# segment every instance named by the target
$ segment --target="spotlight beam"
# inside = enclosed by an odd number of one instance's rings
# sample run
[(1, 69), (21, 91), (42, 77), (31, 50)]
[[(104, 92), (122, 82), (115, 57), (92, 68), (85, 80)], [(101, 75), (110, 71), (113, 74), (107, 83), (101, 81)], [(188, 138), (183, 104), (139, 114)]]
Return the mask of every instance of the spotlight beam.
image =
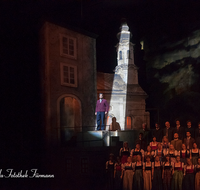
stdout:
[[(117, 62), (118, 64), (115, 69), (114, 79), (112, 88), (112, 92), (110, 102), (110, 107), (111, 109), (109, 110), (108, 117), (115, 117), (120, 126), (121, 130), (125, 130), (126, 128), (126, 106), (127, 92), (128, 76), (129, 72), (128, 71), (129, 65), (129, 61), (132, 54), (130, 51), (130, 35), (129, 28), (126, 23), (123, 23), (121, 27), (121, 32), (118, 33), (119, 42), (116, 47), (117, 49)], [(108, 125), (112, 124), (111, 123), (108, 119), (107, 124)]]

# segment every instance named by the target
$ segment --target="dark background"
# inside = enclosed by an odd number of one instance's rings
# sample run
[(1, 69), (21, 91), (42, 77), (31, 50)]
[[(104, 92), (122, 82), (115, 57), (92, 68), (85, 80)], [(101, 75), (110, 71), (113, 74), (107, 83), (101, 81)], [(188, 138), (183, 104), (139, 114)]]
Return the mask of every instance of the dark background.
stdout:
[[(52, 20), (57, 23), (64, 24), (89, 31), (98, 35), (96, 42), (97, 60), (97, 71), (112, 73), (117, 63), (115, 46), (118, 42), (116, 35), (118, 33), (122, 18), (126, 18), (129, 28), (132, 33), (132, 40), (135, 44), (135, 63), (139, 68), (139, 83), (149, 96), (147, 100), (147, 109), (151, 114), (151, 127), (154, 127), (154, 122), (159, 121), (163, 127), (164, 121), (169, 120), (174, 126), (174, 121), (177, 117), (181, 119), (181, 123), (185, 126), (186, 120), (191, 119), (195, 128), (200, 120), (200, 102), (199, 73), (200, 69), (199, 65), (200, 57), (196, 57), (188, 56), (181, 60), (182, 62), (173, 59), (173, 54), (171, 54), (172, 60), (167, 66), (160, 68), (156, 68), (153, 61), (156, 56), (163, 55), (167, 52), (185, 50), (188, 52), (193, 51), (197, 46), (172, 45), (181, 40), (187, 41), (194, 31), (200, 30), (200, 3), (196, 0), (180, 0), (175, 1), (165, 0), (100, 0), (65, 0), (58, 1), (0, 1), (0, 55), (1, 91), (0, 148), (1, 152), (0, 163), (5, 168), (10, 168), (14, 167), (20, 169), (27, 168), (39, 167), (40, 163), (40, 157), (43, 152), (43, 144), (40, 108), (41, 103), (40, 98), (40, 87), (39, 66), (40, 62), (39, 41), (39, 32), (41, 25), (44, 20)], [(182, 67), (187, 69), (187, 64), (191, 64), (192, 72), (182, 77), (182, 85), (181, 90), (177, 91), (175, 87), (170, 87), (170, 82), (162, 82), (162, 76), (172, 77), (171, 81), (177, 80), (174, 74), (176, 71), (180, 75)], [(145, 48), (142, 52), (140, 42), (144, 40)], [(187, 81), (187, 77), (192, 77), (193, 82), (188, 85)]]

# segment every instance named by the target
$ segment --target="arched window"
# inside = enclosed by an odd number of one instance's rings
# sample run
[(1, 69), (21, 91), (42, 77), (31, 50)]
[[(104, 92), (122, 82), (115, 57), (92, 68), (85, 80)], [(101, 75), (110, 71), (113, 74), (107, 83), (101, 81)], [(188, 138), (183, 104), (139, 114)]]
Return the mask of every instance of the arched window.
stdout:
[(130, 59), (130, 50), (127, 50), (127, 59)]
[(112, 130), (110, 129), (111, 127), (112, 121), (112, 117), (111, 116), (107, 116), (106, 126), (106, 130)]
[(120, 51), (119, 54), (119, 58), (121, 61), (122, 57), (122, 51)]

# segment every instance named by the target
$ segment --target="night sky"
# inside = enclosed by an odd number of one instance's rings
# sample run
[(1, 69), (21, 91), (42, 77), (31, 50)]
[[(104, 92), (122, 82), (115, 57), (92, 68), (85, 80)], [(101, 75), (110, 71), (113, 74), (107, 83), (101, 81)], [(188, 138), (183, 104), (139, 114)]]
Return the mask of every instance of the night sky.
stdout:
[[(44, 20), (49, 20), (62, 25), (67, 25), (89, 31), (98, 35), (96, 42), (97, 60), (97, 71), (112, 73), (116, 65), (116, 51), (115, 46), (118, 42), (116, 35), (118, 33), (122, 18), (126, 18), (129, 27), (133, 37), (131, 41), (135, 43), (135, 64), (140, 68), (139, 73), (139, 82), (142, 87), (149, 95), (147, 102), (147, 108), (155, 109), (160, 109), (160, 122), (167, 120), (173, 121), (176, 117), (192, 119), (197, 123), (199, 119), (200, 108), (199, 67), (199, 56), (193, 57), (190, 55), (184, 58), (182, 65), (176, 60), (169, 61), (169, 66), (160, 68), (155, 66), (155, 61), (165, 59), (159, 56), (169, 52), (168, 56), (173, 58), (173, 51), (185, 49), (192, 52), (193, 46), (184, 46), (184, 42), (180, 42), (186, 40), (193, 35), (194, 32), (200, 29), (200, 2), (196, 0), (179, 0), (175, 1), (165, 0), (76, 0), (65, 0), (55, 1), (14, 1), (13, 2), (3, 1), (0, 4), (0, 50), (1, 94), (1, 118), (0, 123), (1, 131), (0, 135), (1, 139), (0, 147), (5, 156), (0, 158), (0, 162), (6, 165), (18, 165), (22, 158), (21, 156), (16, 156), (16, 160), (11, 158), (16, 152), (24, 154), (23, 158), (25, 162), (22, 166), (39, 164), (36, 161), (41, 151), (42, 137), (40, 109), (40, 89), (39, 66), (40, 62), (39, 41), (39, 30)], [(193, 83), (188, 87), (186, 83), (182, 83), (182, 87), (177, 90), (175, 86), (170, 86), (169, 81), (174, 81), (174, 70), (178, 70), (177, 73), (186, 67), (189, 62), (192, 68)], [(157, 120), (157, 111), (151, 111), (153, 123)], [(143, 51), (140, 50), (140, 41), (144, 40), (146, 49)], [(178, 42), (180, 41), (179, 45), (172, 45)], [(172, 79), (168, 80), (171, 75)], [(30, 159), (29, 163), (26, 159)], [(197, 38), (200, 33), (197, 33)]]

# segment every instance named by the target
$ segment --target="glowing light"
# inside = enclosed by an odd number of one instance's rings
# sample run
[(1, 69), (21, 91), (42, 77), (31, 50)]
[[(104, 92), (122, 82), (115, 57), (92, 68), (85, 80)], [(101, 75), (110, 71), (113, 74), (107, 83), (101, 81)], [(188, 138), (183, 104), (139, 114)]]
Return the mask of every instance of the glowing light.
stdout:
[(140, 42), (141, 46), (141, 50), (145, 49), (144, 48), (144, 41), (142, 41)]
[(91, 134), (91, 135), (96, 138), (93, 139), (91, 140), (102, 139), (102, 132), (100, 131), (90, 131), (87, 133)]
[(117, 45), (117, 62), (118, 64), (115, 69), (114, 79), (113, 84), (110, 105), (112, 105), (112, 110), (109, 111), (109, 119), (107, 120), (107, 125), (111, 123), (108, 123), (110, 120), (110, 116), (115, 117), (120, 126), (121, 130), (125, 130), (126, 122), (126, 104), (127, 92), (128, 76), (128, 72), (129, 60), (132, 56), (131, 57), (130, 44), (130, 33), (128, 30), (129, 28), (125, 22), (121, 27), (121, 32), (118, 34), (119, 38), (119, 42)]
[(131, 129), (131, 117), (128, 116), (127, 119), (127, 129)]

